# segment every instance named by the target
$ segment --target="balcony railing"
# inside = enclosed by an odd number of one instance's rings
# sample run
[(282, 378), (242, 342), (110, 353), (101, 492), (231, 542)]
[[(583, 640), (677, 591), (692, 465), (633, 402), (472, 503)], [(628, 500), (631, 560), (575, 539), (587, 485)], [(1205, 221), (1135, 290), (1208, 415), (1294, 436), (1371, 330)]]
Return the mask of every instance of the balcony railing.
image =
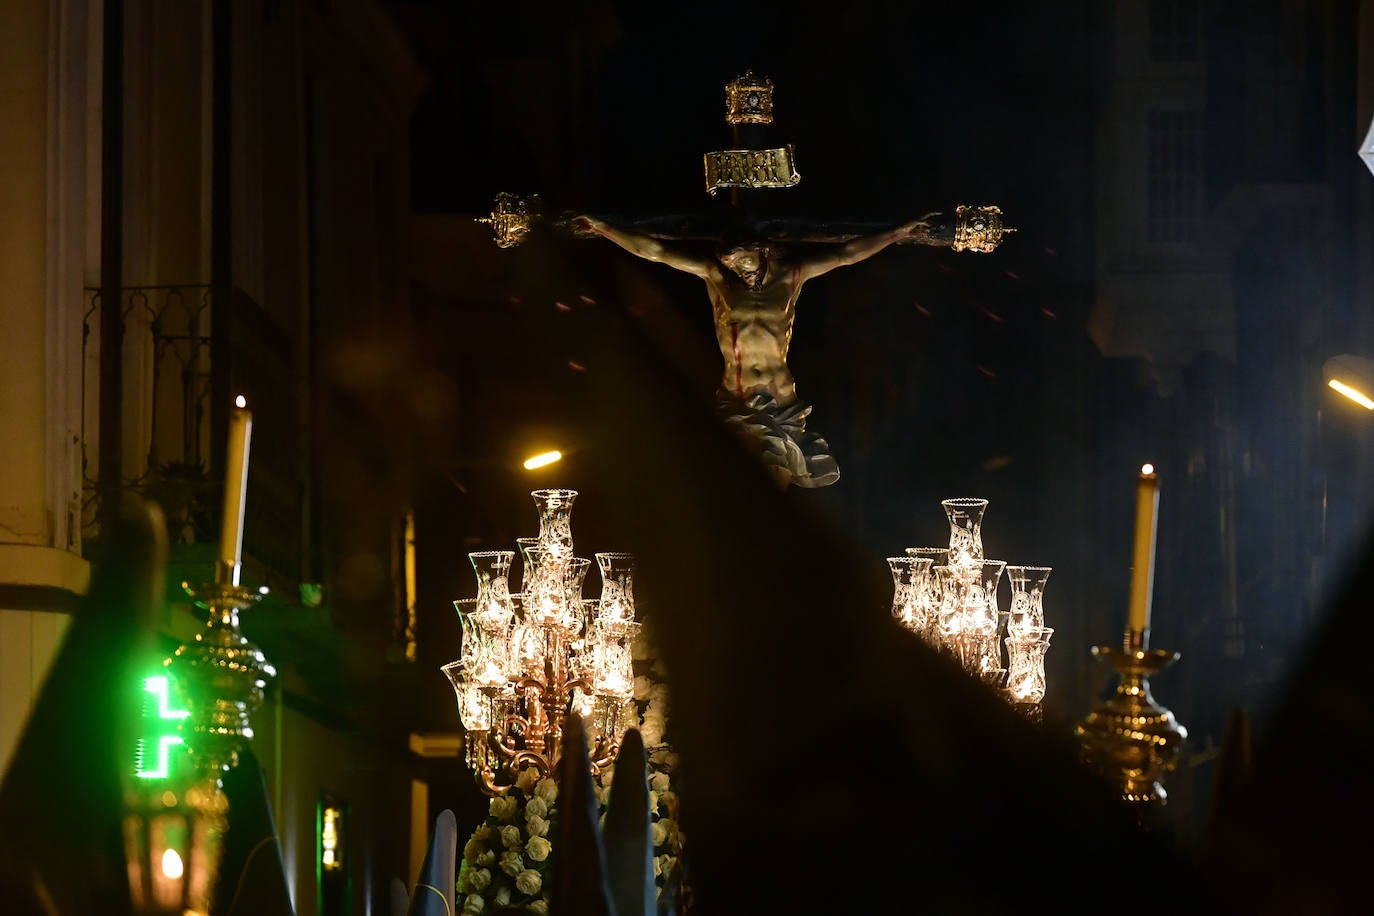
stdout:
[[(305, 505), (302, 379), (296, 371), (295, 343), (258, 304), (238, 288), (191, 284), (123, 288), (119, 300), (123, 326), (122, 353), (121, 432), (124, 474), (118, 489), (133, 490), (158, 499), (167, 515), (171, 544), (211, 544), (218, 538), (222, 509), (224, 432), (231, 400), (214, 396), (216, 390), (246, 395), (254, 420), (244, 539), (245, 562), (271, 583), (284, 588), (300, 581), (302, 573), (302, 515)], [(98, 541), (99, 503), (104, 489), (96, 478), (98, 437), (101, 291), (87, 289), (83, 328), (83, 413), (84, 535)], [(223, 311), (215, 323), (215, 308)]]

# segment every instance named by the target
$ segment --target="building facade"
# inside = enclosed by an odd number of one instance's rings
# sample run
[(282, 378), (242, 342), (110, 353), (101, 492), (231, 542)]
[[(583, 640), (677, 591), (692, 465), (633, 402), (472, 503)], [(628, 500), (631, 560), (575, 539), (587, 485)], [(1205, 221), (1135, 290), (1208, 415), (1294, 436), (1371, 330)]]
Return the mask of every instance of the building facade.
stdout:
[[(243, 625), (281, 672), (256, 720), (255, 751), (265, 773), (296, 913), (365, 912), (386, 896), (389, 878), (413, 880), (429, 826), (412, 853), (410, 761), (403, 725), (385, 732), (348, 711), (361, 685), (387, 681), (405, 667), (404, 520), (409, 507), (406, 480), (366, 471), (376, 416), (353, 409), (370, 382), (354, 361), (360, 339), (408, 326), (409, 123), (424, 77), (387, 13), (371, 0), (283, 0), (254, 4), (160, 0), (21, 0), (5, 13), (0, 110), (10, 126), (0, 153), (2, 278), (0, 436), (6, 468), (0, 498), (0, 766), (7, 763), (101, 547), (100, 532), (122, 491), (157, 499), (169, 518), (170, 582), (209, 580), (218, 536), (225, 433), (231, 394), (245, 394), (254, 415), (243, 580), (271, 591)], [(346, 874), (322, 876), (320, 818), (326, 802), (348, 817)], [(199, 628), (193, 607), (174, 590), (161, 625), (169, 650)], [(360, 665), (346, 648), (357, 638), (377, 647), (377, 658)]]

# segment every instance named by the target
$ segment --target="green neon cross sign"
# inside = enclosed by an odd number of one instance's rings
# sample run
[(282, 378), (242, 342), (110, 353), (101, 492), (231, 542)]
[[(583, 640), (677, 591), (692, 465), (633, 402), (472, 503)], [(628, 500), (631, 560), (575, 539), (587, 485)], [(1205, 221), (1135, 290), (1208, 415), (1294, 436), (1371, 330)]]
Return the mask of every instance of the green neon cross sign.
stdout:
[[(152, 733), (139, 739), (135, 764), (135, 775), (141, 778), (154, 779), (168, 778), (169, 773), (170, 747), (183, 744), (183, 739), (175, 733), (179, 722), (190, 714), (188, 710), (169, 709), (169, 682), (167, 676), (154, 676), (144, 679), (144, 689), (152, 698), (156, 698), (156, 708), (152, 716), (145, 711), (144, 719), (153, 729)], [(155, 761), (149, 761), (151, 746), (155, 746)]]

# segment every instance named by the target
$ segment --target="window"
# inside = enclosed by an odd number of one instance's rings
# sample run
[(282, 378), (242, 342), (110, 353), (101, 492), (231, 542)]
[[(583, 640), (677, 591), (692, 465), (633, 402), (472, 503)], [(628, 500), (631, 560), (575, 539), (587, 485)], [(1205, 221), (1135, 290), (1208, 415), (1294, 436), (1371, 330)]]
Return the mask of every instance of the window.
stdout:
[(1197, 0), (1151, 0), (1149, 7), (1149, 36), (1150, 60), (1157, 62), (1176, 62), (1195, 61), (1199, 59), (1200, 32)]
[(1156, 243), (1177, 243), (1193, 241), (1200, 218), (1201, 196), (1201, 112), (1193, 110), (1149, 111), (1147, 173), (1148, 241)]
[(349, 806), (344, 800), (322, 791), (317, 802), (317, 825), (318, 855), (316, 875), (317, 879), (317, 912), (324, 916), (347, 916), (350, 910), (349, 861), (348, 834)]

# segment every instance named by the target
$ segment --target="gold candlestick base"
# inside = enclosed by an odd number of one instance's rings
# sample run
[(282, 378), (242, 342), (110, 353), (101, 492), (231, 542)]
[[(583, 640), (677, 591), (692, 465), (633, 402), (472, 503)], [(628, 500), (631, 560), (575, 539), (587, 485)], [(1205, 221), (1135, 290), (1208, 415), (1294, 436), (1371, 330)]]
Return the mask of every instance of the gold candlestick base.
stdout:
[(258, 647), (247, 640), (239, 631), (239, 612), (255, 604), (262, 596), (256, 591), (233, 584), (230, 576), (220, 575), (215, 583), (192, 585), (182, 582), (183, 589), (207, 614), (206, 628), (192, 642), (181, 645), (168, 663), (186, 696), (189, 709), (187, 747), (200, 773), (216, 780), (221, 772), (237, 764), (239, 750), (253, 735), (250, 718), (262, 700), (266, 682), (277, 674)]
[(1111, 664), (1120, 677), (1114, 695), (1084, 718), (1074, 731), (1081, 744), (1084, 761), (1097, 768), (1117, 786), (1124, 801), (1132, 805), (1151, 806), (1163, 805), (1168, 797), (1160, 781), (1175, 765), (1188, 731), (1176, 721), (1172, 712), (1158, 704), (1149, 691), (1149, 677), (1163, 670), (1180, 656), (1177, 652), (1145, 649), (1147, 633), (1128, 632), (1123, 648), (1096, 646), (1091, 649), (1094, 656)]

